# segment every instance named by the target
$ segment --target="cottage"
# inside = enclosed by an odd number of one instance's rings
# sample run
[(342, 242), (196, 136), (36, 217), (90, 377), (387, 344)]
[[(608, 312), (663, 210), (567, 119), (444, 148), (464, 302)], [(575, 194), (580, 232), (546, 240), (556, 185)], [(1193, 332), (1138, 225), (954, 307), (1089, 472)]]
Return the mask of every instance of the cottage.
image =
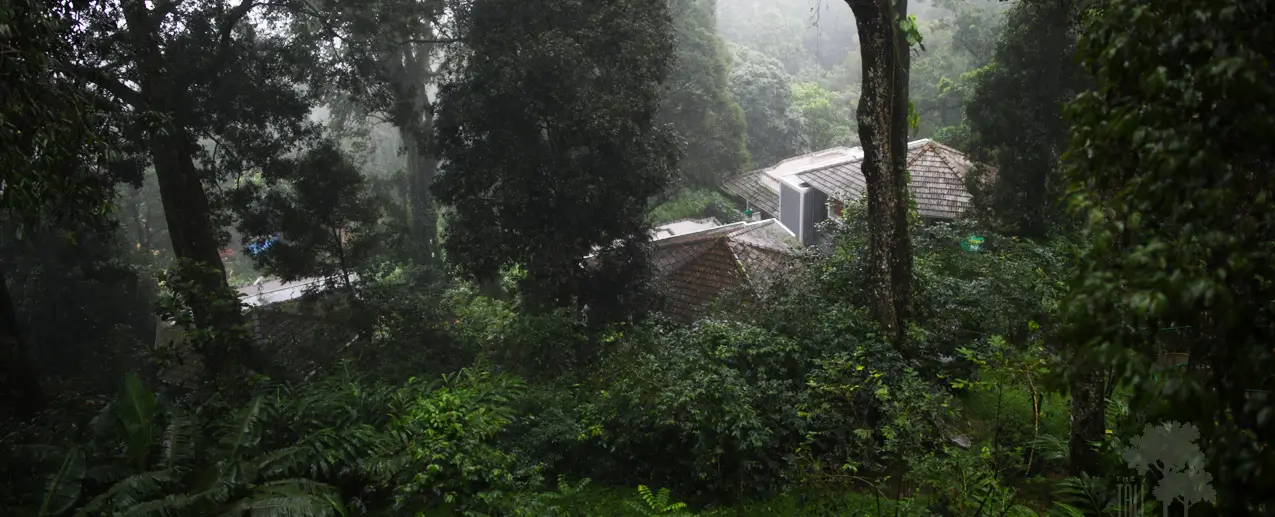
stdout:
[[(845, 203), (859, 201), (866, 190), (866, 181), (860, 168), (863, 158), (863, 148), (837, 147), (789, 159), (765, 169), (744, 173), (725, 182), (723, 189), (758, 213), (758, 219), (777, 218), (782, 225), (794, 233), (801, 244), (810, 245), (819, 241), (815, 228), (818, 223), (841, 213)], [(908, 144), (907, 166), (911, 176), (911, 190), (922, 220), (950, 220), (962, 216), (971, 206), (971, 196), (965, 185), (965, 179), (973, 164), (959, 151), (928, 139), (922, 139)]]
[[(676, 320), (692, 321), (723, 293), (743, 287), (759, 289), (797, 263), (793, 256), (799, 248), (824, 241), (816, 232), (817, 224), (841, 213), (846, 202), (858, 202), (867, 188), (861, 169), (863, 149), (839, 147), (792, 158), (768, 168), (741, 174), (725, 182), (723, 190), (745, 203), (753, 213), (753, 221), (719, 225), (714, 221), (682, 221), (657, 229), (653, 243), (657, 284), (665, 295), (664, 312)], [(911, 177), (911, 190), (922, 220), (950, 220), (960, 217), (971, 207), (971, 198), (964, 181), (973, 164), (960, 152), (928, 139), (909, 143), (907, 162)]]
[(652, 240), (656, 282), (664, 297), (663, 313), (676, 320), (686, 322), (693, 321), (716, 299), (726, 292), (744, 287), (757, 288), (767, 284), (793, 264), (792, 255), (799, 245), (793, 234), (773, 219), (763, 221), (734, 223)]

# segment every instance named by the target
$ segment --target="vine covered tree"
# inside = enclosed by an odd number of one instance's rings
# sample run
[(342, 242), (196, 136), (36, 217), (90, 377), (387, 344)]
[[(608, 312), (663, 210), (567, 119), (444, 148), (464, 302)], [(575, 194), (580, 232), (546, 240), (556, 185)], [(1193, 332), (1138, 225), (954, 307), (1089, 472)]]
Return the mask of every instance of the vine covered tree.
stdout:
[(887, 335), (897, 342), (902, 338), (912, 289), (912, 256), (908, 220), (910, 201), (906, 165), (908, 133), (908, 78), (911, 44), (920, 42), (914, 20), (907, 17), (907, 0), (846, 0), (854, 14), (857, 23), (862, 61), (863, 92), (859, 99), (856, 115), (860, 142), (864, 152), (861, 168), (866, 182), (870, 246), (869, 290), (876, 315)]
[[(433, 188), (439, 200), (450, 208), (444, 245), (448, 257), (469, 277), (486, 280), (498, 278), (504, 268), (520, 265), (526, 273), (524, 295), (539, 304), (557, 306), (581, 303), (596, 311), (620, 310), (626, 297), (635, 296), (646, 275), (642, 249), (650, 234), (645, 211), (649, 199), (663, 191), (679, 159), (672, 130), (655, 122), (662, 84), (669, 74), (673, 31), (666, 0), (566, 1), (478, 0), (473, 3), (461, 35), (473, 34), (464, 62), (440, 91), (436, 135), (444, 167)], [(586, 265), (586, 257), (597, 253), (597, 264)]]

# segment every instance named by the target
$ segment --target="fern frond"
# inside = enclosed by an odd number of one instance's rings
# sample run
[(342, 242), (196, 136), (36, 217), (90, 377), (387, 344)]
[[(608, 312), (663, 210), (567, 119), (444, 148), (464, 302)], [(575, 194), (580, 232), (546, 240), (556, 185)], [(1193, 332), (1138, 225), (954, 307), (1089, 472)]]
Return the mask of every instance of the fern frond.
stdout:
[(84, 453), (77, 447), (67, 452), (58, 470), (49, 477), (45, 485), (45, 493), (38, 513), (39, 517), (50, 517), (64, 513), (72, 507), (80, 497), (82, 484), (86, 469), (86, 459)]
[(149, 500), (166, 486), (181, 479), (181, 471), (177, 469), (167, 469), (158, 471), (146, 472), (129, 476), (115, 483), (105, 492), (92, 499), (74, 515), (78, 517), (86, 517), (91, 516), (104, 509), (114, 509), (129, 508), (139, 504), (143, 501)]
[(118, 517), (182, 517), (188, 513), (191, 508), (196, 506), (197, 501), (188, 496), (179, 494), (171, 494), (162, 498), (144, 502), (117, 514)]
[(277, 495), (271, 494), (258, 496), (241, 500), (221, 515), (228, 517), (238, 517), (246, 513), (254, 517), (332, 517), (344, 514), (339, 505), (325, 497), (308, 495)]
[(1085, 517), (1085, 513), (1077, 508), (1073, 506), (1057, 501), (1051, 509), (1050, 514), (1051, 517)]
[(337, 515), (346, 515), (336, 487), (305, 479), (288, 479), (274, 481), (261, 485), (252, 495), (234, 503), (225, 515), (229, 517), (236, 517), (246, 512), (255, 517), (327, 517)]
[(1031, 445), (1035, 447), (1039, 455), (1044, 459), (1048, 461), (1060, 461), (1066, 458), (1069, 452), (1069, 444), (1057, 436), (1047, 434), (1043, 434), (1030, 441)]
[(227, 450), (226, 457), (233, 459), (238, 458), (241, 450), (253, 447), (259, 440), (258, 432), (264, 415), (265, 402), (263, 397), (258, 396), (245, 408), (236, 414), (229, 432), (224, 435), (220, 441), (221, 445)]
[(253, 467), (259, 474), (265, 478), (296, 475), (311, 469), (313, 464), (314, 452), (309, 448), (302, 446), (293, 446), (272, 451), (253, 459)]
[(1106, 509), (1108, 500), (1104, 493), (1106, 490), (1101, 479), (1091, 477), (1083, 472), (1079, 477), (1069, 477), (1060, 481), (1055, 489), (1055, 500), (1079, 509), (1083, 514), (1099, 514)]
[(182, 413), (174, 411), (169, 414), (162, 445), (164, 468), (169, 469), (175, 468), (186, 463), (195, 458), (196, 454), (196, 438), (198, 434), (198, 428), (194, 419)]
[(197, 492), (189, 495), (190, 499), (206, 507), (218, 507), (229, 502), (236, 491), (248, 485), (251, 480), (235, 464), (227, 467), (220, 467), (205, 474), (211, 481)]

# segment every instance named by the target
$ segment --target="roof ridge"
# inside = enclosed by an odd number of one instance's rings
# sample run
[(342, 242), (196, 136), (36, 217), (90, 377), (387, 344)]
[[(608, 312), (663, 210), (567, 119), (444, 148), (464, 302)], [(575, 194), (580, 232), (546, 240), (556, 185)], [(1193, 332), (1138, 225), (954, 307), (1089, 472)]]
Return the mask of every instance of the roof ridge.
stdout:
[[(943, 152), (939, 152), (938, 146), (941, 146), (942, 144), (933, 143), (936, 144), (931, 148), (936, 151), (935, 153), (947, 168), (949, 172), (959, 180), (963, 182), (965, 181), (964, 175), (957, 172), (957, 167), (952, 163), (948, 159)], [(943, 146), (945, 148), (959, 153), (960, 152), (949, 147)]]
[(715, 227), (688, 233), (657, 239), (653, 239), (650, 243), (660, 246), (665, 246), (697, 242), (727, 235), (730, 233), (729, 228), (736, 225), (746, 224), (745, 220), (737, 222), (725, 224)]
[(725, 243), (726, 248), (734, 262), (736, 267), (736, 273), (740, 278), (743, 284), (749, 288), (753, 287), (751, 279), (751, 275), (744, 260), (737, 254), (731, 244), (737, 241), (727, 240)]
[(725, 237), (729, 238), (748, 233), (775, 223), (777, 221), (773, 218), (769, 218), (761, 221), (749, 222), (745, 221), (744, 226), (732, 232), (728, 233)]
[[(906, 163), (906, 167), (910, 167), (925, 154), (925, 152), (933, 149), (930, 145), (934, 142), (930, 140), (918, 147), (914, 156), (908, 156)], [(910, 155), (913, 153), (907, 153)]]

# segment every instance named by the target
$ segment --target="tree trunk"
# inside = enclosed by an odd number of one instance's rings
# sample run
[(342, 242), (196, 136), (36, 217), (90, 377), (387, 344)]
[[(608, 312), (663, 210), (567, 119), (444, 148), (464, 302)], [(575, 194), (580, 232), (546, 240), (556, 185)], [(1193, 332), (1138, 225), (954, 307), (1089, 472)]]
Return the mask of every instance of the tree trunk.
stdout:
[(399, 132), (407, 162), (406, 178), (409, 213), (409, 224), (413, 256), (420, 264), (431, 264), (436, 261), (437, 217), (433, 208), (432, 197), (429, 189), (436, 173), (437, 165), (432, 143), (433, 114), (426, 89), (431, 74), (429, 56), (432, 49), (429, 45), (406, 44), (394, 56), (391, 71), (397, 82), (394, 86), (395, 99), (393, 121)]
[(1094, 473), (1099, 466), (1100, 454), (1090, 443), (1103, 440), (1105, 433), (1105, 419), (1104, 374), (1101, 370), (1090, 368), (1071, 380), (1070, 384), (1071, 400), (1071, 417), (1068, 471), (1070, 475), (1078, 475), (1083, 472)]
[(195, 144), (183, 136), (178, 128), (169, 127), (169, 136), (156, 136), (151, 139), (151, 154), (156, 170), (165, 217), (174, 253), (177, 258), (194, 261), (220, 273), (220, 278), (207, 278), (209, 288), (222, 288), (225, 282), (225, 269), (218, 252), (218, 244), (212, 222), (210, 205), (199, 174), (194, 165)]
[(907, 150), (907, 86), (908, 48), (895, 19), (895, 12), (906, 15), (906, 1), (901, 0), (893, 7), (890, 0), (847, 0), (854, 14), (858, 28), (862, 60), (863, 92), (856, 112), (860, 141), (865, 154), (861, 167), (867, 184), (868, 214), (870, 233), (870, 267), (869, 292), (878, 318), (890, 339), (897, 343), (902, 339), (911, 290), (911, 252), (907, 221), (908, 199), (906, 166)]
[(429, 189), (435, 175), (437, 163), (427, 142), (422, 146), (420, 130), (416, 127), (400, 127), (400, 134), (407, 157), (407, 185), (412, 243), (415, 257), (423, 264), (431, 264), (435, 262), (437, 218), (433, 208), (432, 198)]
[[(210, 204), (199, 173), (194, 166), (195, 143), (177, 127), (169, 126), (167, 136), (155, 135), (152, 139), (151, 150), (160, 189), (162, 203), (175, 257), (203, 267), (196, 271), (190, 271), (202, 293), (217, 293), (228, 289), (224, 265), (218, 252), (218, 244), (211, 216)], [(209, 374), (217, 377), (234, 372), (241, 366), (260, 372), (266, 372), (269, 365), (261, 354), (253, 348), (251, 339), (229, 338), (218, 346), (229, 347), (201, 351)], [(238, 308), (214, 303), (193, 303), (190, 308), (196, 329), (229, 329), (245, 324), (243, 314)]]
[(0, 395), (4, 401), (0, 409), (0, 419), (14, 417), (27, 420), (46, 408), (46, 401), (43, 390), (27, 351), (26, 344), (19, 329), (15, 306), (11, 297), (3, 270), (0, 270), (0, 342), (3, 364), (0, 370)]

